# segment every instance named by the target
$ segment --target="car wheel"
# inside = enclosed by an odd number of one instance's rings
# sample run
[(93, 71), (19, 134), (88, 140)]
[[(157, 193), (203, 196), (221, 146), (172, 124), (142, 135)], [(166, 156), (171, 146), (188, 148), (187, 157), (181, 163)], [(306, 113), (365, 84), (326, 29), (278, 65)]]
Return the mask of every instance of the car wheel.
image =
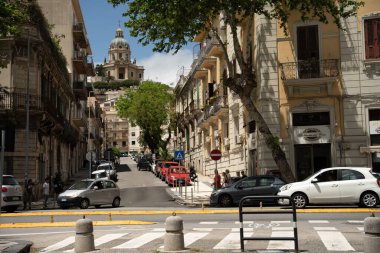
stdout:
[(95, 208), (100, 208), (101, 205), (95, 205)]
[(307, 204), (307, 200), (308, 202), (306, 195), (302, 193), (296, 193), (292, 195), (292, 199), (296, 208), (305, 208)]
[(224, 207), (228, 207), (232, 206), (232, 199), (229, 195), (225, 194), (221, 196), (220, 195), (219, 202), (220, 206)]
[(360, 200), (360, 204), (364, 207), (370, 208), (371, 207), (376, 207), (376, 206), (378, 203), (378, 197), (375, 193), (371, 192), (366, 192), (362, 194)]
[(82, 199), (80, 203), (80, 206), (78, 206), (82, 209), (87, 209), (89, 206), (89, 200), (87, 199)]
[(120, 206), (120, 198), (117, 197), (113, 200), (112, 207), (116, 208)]

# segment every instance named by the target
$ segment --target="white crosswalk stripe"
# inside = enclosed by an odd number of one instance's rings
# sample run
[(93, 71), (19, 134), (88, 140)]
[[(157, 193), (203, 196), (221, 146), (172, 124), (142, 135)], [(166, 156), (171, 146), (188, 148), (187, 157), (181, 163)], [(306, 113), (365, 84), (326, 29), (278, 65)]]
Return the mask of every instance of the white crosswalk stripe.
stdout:
[(163, 232), (149, 232), (151, 233), (146, 233), (136, 238), (130, 240), (125, 243), (112, 248), (119, 249), (135, 249), (140, 247), (158, 238), (162, 237), (165, 233)]
[[(204, 232), (203, 233), (199, 232), (188, 232), (190, 233), (186, 233), (186, 235), (184, 237), (184, 246), (187, 247), (209, 234)], [(160, 249), (162, 249), (164, 248), (163, 244), (161, 247), (160, 245)]]
[(57, 243), (43, 249), (39, 252), (50, 252), (58, 250), (68, 246), (74, 243), (75, 241), (75, 236), (70, 236), (62, 241), (58, 242)]
[[(284, 249), (282, 250), (289, 249), (294, 249), (294, 241), (288, 240), (290, 241), (270, 240), (267, 249), (272, 249), (270, 250), (277, 249)], [(294, 237), (294, 232), (292, 231), (272, 231), (271, 237)]]
[(324, 231), (317, 231), (318, 234), (323, 243), (328, 251), (339, 251), (343, 252), (348, 251), (355, 251), (355, 250), (341, 232), (337, 231), (326, 231), (327, 229)]
[[(231, 233), (230, 233), (220, 241), (217, 245), (212, 248), (214, 249), (230, 249), (228, 250), (235, 249), (240, 249), (240, 233), (233, 232)], [(249, 232), (244, 234), (245, 237), (250, 237), (254, 234)]]
[[(129, 233), (110, 233), (112, 234), (107, 234), (101, 237), (96, 239), (94, 242), (94, 246), (97, 247), (101, 245), (109, 242), (113, 240), (115, 240), (124, 236), (128, 234)], [(75, 250), (76, 249), (71, 249), (64, 252), (67, 253), (74, 252)]]

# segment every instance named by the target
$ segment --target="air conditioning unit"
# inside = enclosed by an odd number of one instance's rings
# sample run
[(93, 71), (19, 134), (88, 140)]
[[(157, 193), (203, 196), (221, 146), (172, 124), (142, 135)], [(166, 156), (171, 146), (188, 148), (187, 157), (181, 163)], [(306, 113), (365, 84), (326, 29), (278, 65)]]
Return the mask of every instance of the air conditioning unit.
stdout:
[(224, 138), (224, 144), (225, 146), (229, 146), (230, 144), (230, 140), (227, 136), (227, 138)]
[(235, 138), (235, 144), (242, 144), (242, 135), (236, 135)]

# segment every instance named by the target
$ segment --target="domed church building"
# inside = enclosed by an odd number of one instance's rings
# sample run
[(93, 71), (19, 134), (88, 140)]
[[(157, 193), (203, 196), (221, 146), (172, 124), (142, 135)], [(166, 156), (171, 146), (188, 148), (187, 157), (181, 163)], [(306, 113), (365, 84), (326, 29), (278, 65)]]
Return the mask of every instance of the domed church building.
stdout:
[(130, 47), (128, 43), (124, 37), (123, 32), (120, 26), (119, 26), (116, 31), (115, 37), (110, 43), (108, 51), (108, 61), (105, 60), (103, 66), (106, 76), (114, 80), (144, 80), (144, 67), (136, 65), (136, 60), (131, 61), (131, 51)]

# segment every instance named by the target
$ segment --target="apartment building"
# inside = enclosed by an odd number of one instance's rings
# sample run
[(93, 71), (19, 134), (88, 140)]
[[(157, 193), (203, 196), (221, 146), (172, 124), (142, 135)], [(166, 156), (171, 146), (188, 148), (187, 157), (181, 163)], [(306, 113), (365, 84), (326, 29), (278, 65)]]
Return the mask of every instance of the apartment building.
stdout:
[[(297, 180), (301, 180), (322, 168), (333, 166), (360, 166), (370, 167), (379, 172), (380, 152), (379, 148), (380, 132), (380, 114), (379, 58), (378, 31), (380, 2), (373, 0), (367, 0), (356, 16), (342, 21), (345, 29), (340, 31), (333, 22), (325, 24), (313, 19), (302, 22), (299, 13), (292, 13), (287, 24), (289, 31), (286, 35), (277, 22), (258, 15), (254, 16), (254, 27), (252, 33), (251, 55), (258, 84), (256, 106), (266, 121), (273, 135), (277, 137)], [(198, 35), (194, 40), (200, 44), (200, 53), (193, 63), (189, 74), (181, 77), (175, 89), (178, 116), (179, 120), (176, 148), (186, 150), (186, 164), (194, 164), (198, 172), (208, 175), (212, 174), (216, 163), (211, 161), (209, 154), (212, 149), (222, 150), (222, 159), (217, 163), (220, 170), (228, 169), (234, 173), (245, 169), (249, 175), (275, 173), (277, 168), (261, 134), (236, 95), (223, 85), (222, 74), (225, 70), (225, 62), (218, 42), (206, 32)], [(229, 27), (223, 25), (223, 19), (214, 20), (214, 25), (227, 43), (227, 49), (230, 59), (234, 59)], [(247, 48), (245, 27), (243, 23), (238, 29), (243, 48)], [(233, 62), (238, 72), (239, 67)]]
[[(2, 127), (6, 132), (6, 148), (4, 173), (14, 175), (22, 183), (26, 178), (30, 178), (37, 182), (43, 182), (46, 176), (52, 176), (59, 171), (64, 180), (77, 171), (83, 164), (87, 147), (86, 138), (83, 134), (87, 126), (83, 119), (83, 111), (79, 110), (86, 107), (86, 103), (80, 100), (86, 100), (87, 92), (74, 92), (75, 76), (75, 59), (62, 48), (63, 55), (53, 40), (49, 30), (52, 21), (45, 17), (44, 9), (41, 3), (31, 2), (27, 11), (30, 18), (30, 25), (21, 27), (20, 36), (2, 38), (0, 42), (1, 53), (8, 56), (8, 64), (0, 73), (1, 84), (6, 88), (8, 92), (1, 92), (0, 108), (2, 121)], [(65, 10), (70, 12), (59, 12), (61, 17), (65, 16), (67, 20), (67, 35), (74, 34), (73, 25), (80, 10), (69, 4)], [(66, 36), (66, 40), (73, 45), (80, 44), (80, 40), (76, 37)], [(86, 75), (92, 72), (90, 65), (83, 65), (82, 74)], [(87, 41), (85, 46), (89, 48)]]

